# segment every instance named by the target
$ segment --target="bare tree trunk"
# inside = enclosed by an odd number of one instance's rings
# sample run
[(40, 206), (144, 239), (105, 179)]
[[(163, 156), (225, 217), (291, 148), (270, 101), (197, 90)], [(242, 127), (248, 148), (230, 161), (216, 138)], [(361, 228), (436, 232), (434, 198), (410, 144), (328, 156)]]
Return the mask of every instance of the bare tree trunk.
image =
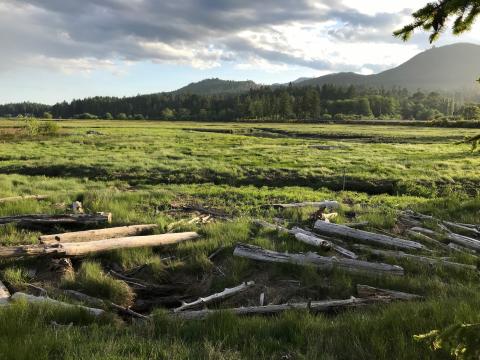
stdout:
[(328, 201), (314, 202), (303, 202), (297, 203), (277, 204), (273, 204), (269, 206), (279, 208), (285, 209), (290, 208), (313, 207), (323, 209), (327, 208), (332, 209), (338, 209), (340, 205), (337, 201), (330, 201), (326, 200)]
[(78, 305), (74, 305), (56, 300), (52, 299), (48, 297), (39, 297), (19, 292), (14, 293), (10, 299), (14, 301), (25, 301), (31, 303), (50, 304), (56, 306), (60, 306), (72, 308), (78, 308), (82, 309), (95, 316), (102, 316), (105, 312), (104, 310), (96, 308), (92, 308)]
[(423, 299), (423, 297), (418, 295), (402, 292), (372, 287), (371, 286), (358, 284), (356, 288), (357, 288), (357, 295), (361, 298), (378, 297), (376, 296), (389, 297), (398, 300), (410, 300)]
[(244, 307), (220, 310), (212, 310), (208, 309), (196, 311), (185, 311), (176, 313), (176, 316), (186, 320), (200, 320), (205, 318), (220, 311), (229, 311), (238, 316), (259, 315), (272, 315), (291, 310), (308, 310), (316, 313), (337, 311), (350, 308), (362, 307), (367, 305), (383, 303), (388, 303), (392, 300), (387, 297), (379, 297), (359, 299), (353, 297), (345, 300), (333, 300), (317, 301), (306, 303), (297, 303), (248, 307)]
[(200, 236), (194, 232), (185, 232), (183, 233), (171, 233), (156, 235), (127, 237), (76, 243), (60, 243), (52, 245), (31, 245), (8, 247), (0, 247), (0, 258), (49, 255), (62, 257), (67, 256), (80, 256), (92, 253), (98, 253), (117, 249), (146, 247), (163, 246), (178, 243), (196, 239)]
[(379, 255), (385, 257), (390, 257), (400, 259), (407, 259), (431, 265), (440, 265), (471, 270), (475, 270), (478, 268), (476, 266), (452, 262), (441, 259), (434, 258), (415, 255), (405, 253), (401, 251), (389, 251), (374, 249), (367, 246), (361, 245), (354, 245), (354, 247), (360, 250), (363, 250), (375, 255)]
[(380, 263), (375, 263), (357, 260), (331, 257), (324, 257), (314, 253), (300, 254), (296, 254), (282, 253), (263, 249), (259, 247), (245, 244), (237, 244), (233, 254), (236, 256), (262, 261), (278, 263), (288, 263), (305, 266), (311, 265), (324, 270), (338, 269), (355, 273), (367, 273), (381, 275), (391, 275), (404, 276), (404, 269), (398, 266)]
[(315, 224), (315, 230), (323, 234), (330, 236), (338, 236), (352, 240), (356, 240), (364, 242), (380, 244), (386, 246), (407, 249), (426, 249), (423, 245), (417, 242), (380, 234), (373, 233), (357, 229), (353, 229), (347, 226), (324, 222), (325, 221), (318, 220)]
[(210, 303), (217, 302), (233, 296), (239, 293), (243, 292), (247, 290), (251, 287), (255, 285), (256, 282), (250, 281), (242, 284), (233, 288), (226, 288), (223, 292), (213, 294), (204, 298), (200, 298), (193, 302), (189, 303), (183, 302), (181, 306), (174, 309), (174, 312), (178, 312), (198, 307), (204, 306)]
[(147, 225), (135, 225), (102, 229), (91, 230), (49, 235), (43, 235), (39, 237), (40, 242), (44, 244), (48, 244), (62, 242), (84, 242), (122, 237), (143, 235), (151, 232), (158, 227), (156, 224), (149, 224)]

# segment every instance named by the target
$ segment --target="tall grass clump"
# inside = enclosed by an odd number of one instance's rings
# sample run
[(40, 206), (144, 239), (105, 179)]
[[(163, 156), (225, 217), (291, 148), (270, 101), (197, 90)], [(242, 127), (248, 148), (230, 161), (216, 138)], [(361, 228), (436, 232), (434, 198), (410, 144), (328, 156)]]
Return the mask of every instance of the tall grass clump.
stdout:
[(134, 298), (134, 294), (130, 287), (123, 281), (115, 279), (104, 273), (99, 263), (91, 261), (84, 261), (76, 274), (68, 275), (63, 279), (62, 287), (75, 289), (95, 297), (106, 299), (119, 305), (128, 306), (132, 304)]

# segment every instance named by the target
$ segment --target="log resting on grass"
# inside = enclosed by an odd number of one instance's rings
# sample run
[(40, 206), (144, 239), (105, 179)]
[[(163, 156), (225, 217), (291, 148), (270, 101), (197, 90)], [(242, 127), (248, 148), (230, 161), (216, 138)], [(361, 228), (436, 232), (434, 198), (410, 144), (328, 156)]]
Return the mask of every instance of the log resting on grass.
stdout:
[(418, 295), (397, 291), (377, 288), (366, 285), (357, 284), (357, 296), (361, 298), (377, 297), (378, 296), (385, 297), (389, 297), (396, 300), (412, 300), (423, 299), (423, 297)]
[(99, 253), (117, 249), (146, 247), (163, 246), (196, 239), (200, 236), (195, 232), (185, 232), (183, 233), (172, 233), (156, 235), (119, 238), (101, 240), (95, 241), (75, 243), (60, 243), (52, 245), (31, 245), (8, 247), (0, 247), (0, 258), (37, 256), (48, 255), (64, 257), (67, 256), (80, 256), (92, 253)]
[(176, 313), (175, 316), (185, 320), (201, 320), (213, 314), (223, 311), (230, 312), (238, 316), (259, 315), (273, 315), (290, 310), (308, 310), (315, 313), (326, 312), (330, 312), (342, 310), (350, 308), (362, 307), (367, 305), (383, 303), (388, 303), (393, 300), (389, 297), (376, 297), (360, 299), (352, 297), (353, 298), (342, 300), (333, 300), (317, 301), (298, 303), (249, 307), (244, 307), (220, 310), (214, 310), (208, 309), (196, 311), (185, 311)]
[(423, 241), (441, 248), (445, 250), (449, 250), (447, 245), (439, 241), (434, 239), (429, 236), (424, 234), (425, 233), (414, 231), (413, 229), (411, 230), (407, 230), (406, 233), (414, 238), (419, 240), (423, 240)]
[(101, 299), (93, 297), (77, 291), (73, 290), (65, 290), (64, 293), (70, 297), (76, 300), (81, 301), (90, 305), (98, 307), (108, 307), (115, 310), (118, 314), (135, 318), (148, 319), (148, 317), (138, 313), (130, 309), (131, 308), (121, 306), (106, 300)]
[(181, 306), (174, 309), (174, 312), (180, 312), (185, 310), (199, 307), (204, 306), (210, 303), (217, 302), (233, 296), (237, 294), (247, 290), (251, 287), (255, 285), (255, 281), (250, 281), (242, 284), (238, 286), (231, 288), (227, 288), (221, 292), (213, 294), (203, 298), (202, 297), (197, 300), (190, 303), (182, 302)]
[(302, 242), (315, 246), (320, 247), (326, 250), (332, 249), (332, 250), (345, 257), (352, 259), (356, 259), (358, 256), (354, 253), (342, 247), (327, 240), (321, 238), (316, 234), (315, 234), (296, 227), (289, 231), (295, 234), (296, 239)]
[(33, 303), (48, 304), (56, 306), (61, 306), (71, 308), (78, 308), (82, 309), (91, 314), (95, 316), (100, 316), (106, 312), (103, 309), (93, 308), (77, 305), (75, 305), (63, 302), (46, 297), (39, 296), (39, 297), (20, 292), (16, 292), (16, 293), (12, 295), (10, 299), (14, 301), (18, 300), (25, 301), (29, 303)]
[(446, 246), (451, 250), (453, 250), (459, 252), (467, 253), (473, 255), (477, 254), (476, 253), (476, 251), (465, 247), (454, 243), (450, 243)]
[(0, 198), (0, 203), (10, 202), (17, 201), (33, 199), (34, 200), (44, 200), (48, 198), (48, 196), (46, 195), (24, 195), (22, 196), (15, 196), (3, 198)]
[(428, 257), (409, 254), (405, 253), (401, 251), (389, 251), (374, 249), (367, 246), (361, 245), (354, 245), (355, 248), (361, 250), (371, 253), (371, 254), (399, 259), (407, 259), (431, 265), (442, 265), (448, 267), (466, 269), (471, 270), (475, 270), (478, 268), (476, 266), (452, 262), (446, 260), (435, 258)]
[(447, 233), (447, 237), (450, 241), (460, 245), (476, 251), (480, 251), (480, 240), (477, 240), (472, 238), (457, 234), (453, 233), (449, 233), (448, 235)]
[(357, 229), (353, 229), (344, 225), (339, 225), (318, 220), (315, 224), (315, 230), (320, 233), (330, 236), (337, 236), (348, 239), (371, 243), (381, 244), (381, 245), (405, 249), (413, 249), (417, 250), (426, 249), (423, 245), (417, 242), (380, 234), (373, 233)]
[(296, 203), (278, 204), (274, 204), (270, 205), (270, 206), (283, 209), (292, 208), (313, 207), (323, 209), (327, 208), (332, 209), (338, 209), (340, 205), (337, 201), (323, 201), (319, 202), (304, 202)]
[(78, 226), (97, 225), (103, 223), (109, 223), (112, 219), (111, 213), (98, 213), (96, 214), (71, 214), (53, 215), (45, 214), (25, 215), (21, 215), (0, 217), (0, 224), (16, 223), (22, 226), (54, 226), (58, 225), (65, 226), (70, 226), (74, 225)]
[(349, 259), (330, 257), (324, 257), (315, 253), (297, 254), (282, 253), (270, 250), (266, 250), (256, 246), (245, 244), (237, 244), (233, 254), (236, 256), (262, 261), (278, 263), (287, 263), (305, 266), (311, 265), (323, 270), (330, 270), (334, 268), (349, 272), (358, 273), (365, 273), (381, 275), (389, 275), (404, 276), (404, 271), (402, 267), (393, 265)]
[(477, 225), (459, 223), (448, 221), (442, 220), (429, 215), (418, 213), (411, 211), (405, 211), (403, 215), (410, 218), (417, 220), (426, 220), (433, 221), (437, 223), (445, 225), (448, 228), (452, 230), (461, 232), (467, 234), (467, 233), (471, 236), (480, 237), (480, 230)]
[(148, 224), (146, 225), (135, 225), (91, 230), (48, 235), (43, 235), (39, 237), (40, 243), (47, 244), (61, 242), (84, 242), (108, 239), (122, 237), (144, 235), (142, 234), (150, 233), (159, 226), (155, 224)]

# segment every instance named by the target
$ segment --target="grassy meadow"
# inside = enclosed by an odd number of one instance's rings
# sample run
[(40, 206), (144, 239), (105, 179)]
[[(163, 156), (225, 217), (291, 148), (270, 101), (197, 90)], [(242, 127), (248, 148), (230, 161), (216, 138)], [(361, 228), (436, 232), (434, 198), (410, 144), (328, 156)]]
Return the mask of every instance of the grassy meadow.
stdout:
[[(82, 311), (19, 303), (0, 310), (0, 359), (422, 359), (451, 358), (446, 352), (432, 352), (426, 344), (414, 340), (413, 336), (458, 323), (480, 323), (480, 280), (478, 272), (423, 265), (406, 260), (384, 259), (365, 254), (366, 259), (400, 265), (405, 268), (405, 277), (377, 277), (318, 271), (312, 268), (260, 263), (233, 257), (231, 252), (238, 241), (280, 251), (304, 252), (317, 250), (286, 235), (256, 227), (251, 220), (281, 218), (285, 226), (299, 225), (311, 226), (312, 208), (275, 210), (265, 204), (305, 201), (337, 200), (342, 204), (336, 222), (345, 223), (354, 212), (355, 222), (368, 221), (369, 231), (398, 233), (397, 218), (400, 210), (409, 209), (463, 223), (480, 224), (480, 152), (471, 152), (468, 145), (453, 144), (479, 131), (474, 129), (443, 128), (375, 125), (199, 123), (131, 121), (59, 121), (59, 134), (31, 136), (24, 131), (22, 121), (0, 120), (0, 198), (30, 194), (49, 194), (46, 201), (28, 200), (0, 203), (0, 216), (39, 213), (64, 213), (72, 201), (81, 201), (86, 212), (108, 211), (113, 213), (112, 226), (146, 223), (159, 224), (158, 232), (196, 230), (203, 236), (200, 240), (166, 248), (121, 250), (72, 261), (76, 272), (60, 278), (49, 277), (48, 259), (4, 260), (0, 262), (0, 277), (14, 289), (26, 289), (29, 283), (45, 288), (51, 297), (66, 300), (58, 289), (73, 289), (127, 306), (135, 303), (136, 296), (125, 282), (112, 278), (107, 269), (118, 269), (127, 273), (145, 264), (134, 276), (154, 284), (185, 283), (189, 301), (253, 279), (257, 285), (239, 297), (222, 302), (220, 308), (257, 305), (260, 293), (265, 293), (268, 303), (347, 298), (355, 295), (355, 284), (362, 284), (415, 293), (425, 297), (424, 301), (373, 306), (334, 314), (316, 315), (294, 310), (274, 317), (238, 318), (227, 312), (217, 314), (204, 321), (182, 321), (171, 317), (166, 309), (152, 306), (152, 321), (123, 322), (113, 315), (94, 319)], [(191, 204), (213, 208), (232, 216), (230, 221), (217, 220), (206, 224), (188, 223), (193, 214), (171, 210), (174, 206)], [(0, 245), (35, 244), (40, 232), (0, 224)], [(478, 266), (476, 257), (461, 253), (450, 253), (450, 260)], [(221, 247), (222, 251), (212, 261), (207, 257)]]

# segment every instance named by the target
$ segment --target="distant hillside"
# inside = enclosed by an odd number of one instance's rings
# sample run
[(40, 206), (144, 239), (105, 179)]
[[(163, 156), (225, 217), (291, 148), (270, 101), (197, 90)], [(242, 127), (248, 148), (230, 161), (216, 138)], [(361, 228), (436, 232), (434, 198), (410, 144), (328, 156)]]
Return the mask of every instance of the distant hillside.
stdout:
[(428, 90), (443, 90), (447, 91), (470, 90), (479, 85), (474, 82), (480, 77), (480, 45), (461, 43), (426, 50), (398, 67), (373, 75), (362, 75), (354, 73), (340, 73), (328, 75), (295, 83), (299, 86), (331, 84), (341, 86), (360, 85), (390, 88), (394, 86), (404, 87), (411, 90), (421, 89)]
[(213, 79), (206, 79), (195, 83), (191, 83), (188, 85), (173, 92), (173, 93), (178, 94), (191, 94), (204, 95), (227, 94), (234, 94), (246, 92), (253, 88), (257, 88), (261, 86), (252, 81), (241, 81), (223, 80), (216, 78)]

